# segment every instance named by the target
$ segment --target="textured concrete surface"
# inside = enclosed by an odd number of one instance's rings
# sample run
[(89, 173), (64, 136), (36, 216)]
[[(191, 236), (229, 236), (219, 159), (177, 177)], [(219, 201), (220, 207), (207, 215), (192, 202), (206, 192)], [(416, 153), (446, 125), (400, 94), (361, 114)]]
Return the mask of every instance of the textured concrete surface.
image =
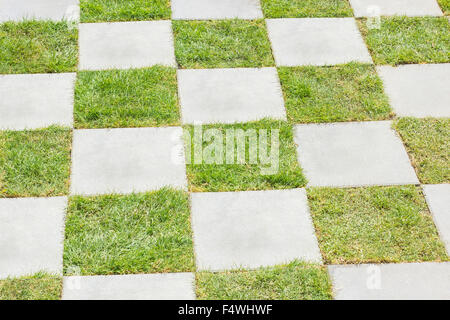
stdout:
[(0, 129), (20, 130), (41, 128), (53, 125), (72, 126), (73, 122), (73, 93), (76, 73), (61, 73), (59, 74), (28, 74), (0, 75)]
[(385, 66), (378, 66), (377, 70), (384, 83), (385, 90), (389, 97), (391, 105), (398, 116), (427, 117), (450, 117), (450, 64), (421, 64), (419, 65), (405, 65), (397, 67)]
[(376, 16), (391, 16), (395, 15), (404, 16), (439, 16), (443, 14), (436, 0), (350, 0), (350, 3), (353, 8), (356, 17), (362, 17), (367, 16), (371, 17)]
[(355, 19), (351, 18), (307, 18), (297, 19), (294, 18), (290, 19), (267, 19), (266, 22), (275, 60), (278, 66), (317, 65), (331, 65), (345, 63), (353, 61), (371, 63), (372, 59), (357, 27)]
[(183, 123), (225, 123), (244, 122), (258, 120), (263, 118), (286, 119), (286, 115), (281, 88), (276, 68), (234, 68), (232, 69), (212, 69), (178, 70), (178, 84)]
[(30, 19), (47, 20), (45, 19), (58, 20), (64, 19), (69, 20), (79, 20), (79, 9), (78, 0), (57, 0), (59, 1), (51, 0), (0, 0), (0, 22), (11, 21), (9, 20), (20, 21), (25, 18)]
[(79, 31), (79, 70), (121, 69), (147, 67), (158, 64), (172, 66), (176, 66), (174, 51), (171, 21), (159, 21), (124, 22), (108, 23), (96, 23), (80, 24)]
[(263, 18), (263, 14), (260, 5), (259, 0), (171, 0), (172, 12), (172, 19), (198, 20), (217, 19), (230, 19), (234, 18), (245, 19), (254, 19)]
[(335, 298), (339, 300), (346, 300), (363, 299), (374, 300), (387, 299), (391, 300), (404, 299), (450, 299), (450, 262), (442, 263), (417, 263), (395, 264), (332, 266), (328, 267), (332, 280), (334, 288)]
[(171, 186), (177, 188), (185, 188), (187, 184), (186, 179), (184, 155), (182, 151), (182, 129), (178, 127), (170, 127), (166, 128), (136, 128), (114, 129), (75, 130), (73, 139), (72, 162), (71, 194), (95, 194), (143, 192), (158, 189), (165, 186)]
[(450, 184), (439, 184), (437, 185), (423, 185), (424, 193), (430, 210), (441, 238), (445, 244), (448, 255), (450, 256)]
[(206, 193), (191, 193), (192, 219), (197, 266), (198, 270), (216, 270), (233, 269), (241, 267), (248, 268), (253, 268), (284, 263), (297, 259), (315, 262), (321, 262), (321, 257), (311, 220), (307, 203), (306, 193), (304, 189), (287, 190), (238, 192)]
[(193, 273), (172, 273), (170, 274), (152, 274), (93, 276), (78, 276), (64, 277), (62, 299), (65, 300), (195, 300), (194, 285), (195, 278)]
[(375, 122), (362, 122), (326, 124), (297, 125), (295, 129), (295, 141), (298, 145), (298, 156), (300, 164), (303, 168), (311, 186), (353, 186), (376, 185), (409, 184), (415, 184), (419, 183), (415, 172), (410, 163), (409, 158), (400, 139), (392, 129), (390, 121), (379, 121)]
[(0, 279), (10, 277), (28, 275), (41, 271), (45, 271), (49, 273), (62, 274), (64, 226), (65, 209), (67, 205), (67, 198), (63, 197), (57, 197), (55, 198), (22, 198), (0, 199)]

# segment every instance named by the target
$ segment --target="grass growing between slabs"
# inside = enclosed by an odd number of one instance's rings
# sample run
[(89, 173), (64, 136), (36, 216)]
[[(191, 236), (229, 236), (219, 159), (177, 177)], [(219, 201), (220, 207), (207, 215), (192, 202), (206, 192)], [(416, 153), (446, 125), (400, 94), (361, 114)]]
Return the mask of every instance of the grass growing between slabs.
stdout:
[(220, 20), (216, 21), (173, 21), (173, 28), (175, 39), (175, 53), (177, 61), (181, 68), (221, 68), (244, 67), (257, 67), (274, 66), (275, 63), (272, 55), (271, 48), (264, 20), (255, 20), (251, 21), (243, 20)]
[(266, 18), (295, 18), (318, 17), (353, 17), (353, 12), (348, 1), (346, 0), (261, 0), (261, 5)]
[(178, 102), (176, 69), (167, 67), (156, 66), (151, 68), (124, 70), (92, 71), (85, 71), (79, 72), (75, 89), (75, 108), (74, 115), (76, 128), (108, 128), (131, 127), (151, 127), (165, 125), (179, 125), (179, 107)]
[(401, 118), (394, 123), (394, 127), (398, 132), (403, 140), (406, 148), (418, 175), (420, 182), (426, 184), (450, 183), (450, 169), (449, 165), (450, 157), (450, 119), (438, 119), (428, 118), (424, 119), (408, 118)]
[(445, 15), (450, 15), (450, 0), (438, 0), (438, 2), (442, 10)]
[(37, 273), (36, 275), (30, 276), (0, 280), (0, 300), (60, 300), (62, 289), (62, 278), (60, 277), (43, 273)]
[(77, 49), (78, 33), (78, 29), (65, 22), (36, 21), (35, 20), (20, 22), (6, 22), (0, 25), (0, 74), (39, 73), (71, 72), (76, 71), (78, 51)]
[(0, 131), (0, 197), (22, 197), (41, 196), (45, 197), (67, 195), (69, 190), (71, 139), (71, 130), (58, 127), (51, 127), (46, 129), (18, 131)]
[(391, 118), (393, 114), (389, 105), (388, 99), (383, 90), (383, 84), (372, 65), (350, 63), (350, 64), (328, 67), (316, 67), (312, 66), (298, 67), (280, 67), (278, 71), (285, 98), (288, 120), (295, 123), (314, 123), (350, 121), (382, 120)]
[(381, 23), (380, 28), (373, 27), (369, 28), (366, 19), (359, 20), (359, 26), (368, 46), (375, 64), (389, 64), (394, 65), (401, 64), (424, 63), (445, 63), (450, 62), (450, 24), (446, 17), (391, 17), (389, 18), (381, 18)]
[(73, 267), (80, 268), (81, 275), (100, 275), (125, 274), (179, 272), (193, 271), (194, 265), (193, 244), (190, 223), (188, 196), (185, 192), (167, 189), (163, 189), (156, 192), (126, 195), (109, 195), (93, 197), (84, 197), (78, 196), (70, 198), (66, 223), (66, 230), (64, 252), (64, 270), (65, 274)]
[(268, 267), (250, 271), (242, 270), (216, 273), (202, 272), (196, 274), (196, 287), (197, 298), (201, 300), (328, 300), (332, 298), (331, 287), (331, 282), (325, 267), (317, 265), (312, 265), (299, 262), (293, 262), (289, 264), (272, 267)]
[(308, 198), (319, 244), (325, 264), (370, 263), (387, 263), (437, 261), (448, 261), (444, 246), (440, 239), (420, 188), (413, 186), (396, 186), (394, 187), (375, 187), (342, 189), (334, 188), (314, 188), (308, 190)]
[[(222, 125), (218, 124), (202, 126), (203, 132), (209, 129), (215, 129), (219, 136), (213, 137), (209, 140), (204, 135), (203, 144), (203, 160), (199, 165), (196, 161), (194, 126), (186, 126), (190, 134), (190, 144), (187, 144), (187, 158), (190, 163), (186, 165), (190, 191), (195, 192), (243, 191), (252, 190), (283, 189), (302, 187), (306, 185), (306, 180), (298, 163), (296, 155), (296, 146), (293, 139), (293, 131), (291, 126), (285, 122), (272, 120), (264, 120), (256, 122), (251, 122), (243, 124), (234, 124)], [(278, 130), (279, 151), (273, 158), (279, 165), (272, 165), (272, 161), (260, 161), (262, 153), (258, 148), (262, 145), (258, 142), (262, 134), (267, 137), (268, 148), (265, 153), (268, 157), (274, 149), (271, 148), (272, 130)], [(245, 160), (241, 157), (242, 162), (238, 162), (238, 148), (244, 145), (237, 142), (238, 131), (245, 133), (254, 130), (256, 142), (251, 144), (249, 139), (245, 139)], [(229, 138), (230, 142), (235, 141), (231, 148), (227, 149), (227, 129), (235, 133), (235, 139)], [(262, 168), (269, 169), (270, 167), (278, 169), (271, 171), (262, 172)], [(212, 155), (210, 163), (206, 163), (206, 155)], [(250, 145), (256, 146), (256, 151), (250, 148)], [(251, 156), (255, 157), (256, 161), (251, 161)], [(244, 151), (239, 153), (244, 156)], [(228, 155), (231, 161), (227, 160)]]

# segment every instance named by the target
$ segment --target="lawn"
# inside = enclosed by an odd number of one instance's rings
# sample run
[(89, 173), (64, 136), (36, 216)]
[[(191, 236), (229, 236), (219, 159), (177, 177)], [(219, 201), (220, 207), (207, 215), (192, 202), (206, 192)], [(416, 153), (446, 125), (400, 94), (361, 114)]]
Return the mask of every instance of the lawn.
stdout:
[(60, 300), (62, 289), (62, 281), (61, 277), (56, 276), (43, 273), (38, 273), (32, 276), (28, 276), (17, 278), (11, 278), (3, 280), (0, 280), (0, 300)]
[(261, 0), (262, 9), (266, 18), (294, 18), (317, 17), (349, 17), (353, 16), (353, 12), (348, 1), (349, 0)]
[(438, 2), (441, 8), (445, 15), (450, 15), (450, 0), (438, 0)]

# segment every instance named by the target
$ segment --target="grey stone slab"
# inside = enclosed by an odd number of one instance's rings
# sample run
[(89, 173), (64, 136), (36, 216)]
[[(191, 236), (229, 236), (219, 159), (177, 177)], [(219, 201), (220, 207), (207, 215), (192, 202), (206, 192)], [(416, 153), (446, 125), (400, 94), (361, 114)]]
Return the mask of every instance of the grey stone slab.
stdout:
[(148, 274), (126, 275), (90, 276), (78, 276), (64, 277), (62, 299), (65, 300), (195, 300), (194, 285), (195, 278), (193, 273), (170, 273), (168, 274)]
[(354, 300), (358, 299), (371, 300), (383, 300), (381, 299), (393, 300), (406, 299), (404, 300), (429, 299), (450, 299), (450, 262), (438, 263), (420, 263), (390, 264), (366, 265), (328, 266), (332, 281), (334, 293), (337, 300)]
[(392, 16), (396, 15), (403, 16), (441, 16), (442, 12), (436, 0), (350, 0), (350, 3), (354, 11), (356, 17)]
[(318, 246), (307, 203), (306, 193), (304, 189), (287, 190), (236, 192), (208, 193), (191, 193), (192, 220), (197, 267), (200, 270), (221, 270), (241, 268), (254, 268), (284, 263), (297, 259), (320, 263), (321, 255)]
[(11, 21), (20, 21), (24, 19), (53, 20), (59, 20), (63, 19), (75, 21), (79, 20), (79, 7), (78, 0), (57, 0), (59, 1), (51, 0), (0, 0), (0, 22)]
[(92, 195), (97, 194), (143, 192), (158, 189), (166, 186), (183, 189), (187, 187), (182, 139), (182, 129), (178, 127), (168, 127), (166, 128), (137, 128), (113, 129), (75, 130), (73, 138), (72, 163), (71, 194), (77, 194)]
[(354, 186), (377, 185), (418, 184), (419, 182), (401, 140), (391, 127), (391, 121), (378, 121), (374, 122), (365, 122), (322, 124), (298, 125), (295, 129), (295, 140), (298, 145), (298, 156), (300, 164), (303, 168), (311, 186)]
[(358, 29), (355, 19), (351, 18), (291, 18), (289, 19), (267, 19), (266, 21), (276, 63), (279, 66), (317, 65), (315, 66), (340, 64), (354, 61), (368, 63), (372, 63), (371, 57)]
[(377, 70), (384, 83), (385, 90), (389, 97), (392, 106), (397, 115), (401, 116), (424, 117), (450, 117), (450, 89), (450, 64), (422, 64), (418, 65), (405, 65), (396, 67), (386, 66), (378, 66)]
[(52, 125), (72, 126), (73, 122), (73, 98), (74, 86), (76, 75), (75, 73), (62, 73), (60, 74), (32, 74), (0, 75), (0, 129), (20, 130), (27, 129), (33, 129), (45, 127)]
[(148, 67), (158, 64), (170, 66), (176, 66), (173, 43), (173, 35), (170, 21), (142, 21), (140, 22), (91, 23), (85, 24), (80, 24), (79, 31), (79, 70), (122, 69)]
[(179, 92), (183, 123), (227, 123), (244, 122), (258, 120), (263, 118), (286, 119), (286, 113), (280, 84), (276, 68), (235, 68), (231, 69), (212, 69), (178, 70), (178, 78)]
[(436, 185), (423, 185), (424, 193), (430, 210), (432, 214), (437, 228), (439, 232), (440, 236), (444, 243), (446, 247), (449, 257), (450, 255), (450, 184), (438, 184)]
[(263, 18), (263, 14), (261, 8), (259, 0), (171, 0), (172, 12), (172, 19), (197, 20), (222, 19), (230, 19), (234, 18), (245, 19), (254, 19)]
[(0, 199), (0, 279), (11, 277), (16, 277), (33, 274), (40, 271), (56, 274), (62, 274), (64, 226), (65, 209), (67, 205), (67, 197), (56, 197), (54, 198), (22, 198)]

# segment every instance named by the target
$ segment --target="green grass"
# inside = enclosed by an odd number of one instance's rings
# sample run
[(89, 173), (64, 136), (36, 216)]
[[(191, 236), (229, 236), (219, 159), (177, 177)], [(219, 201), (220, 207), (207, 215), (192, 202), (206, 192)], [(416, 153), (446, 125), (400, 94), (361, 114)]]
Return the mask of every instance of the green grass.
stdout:
[[(222, 125), (218, 124), (203, 126), (203, 131), (210, 129), (216, 129), (223, 134), (223, 143), (218, 142), (218, 146), (222, 145), (224, 155), (221, 162), (208, 164), (204, 161), (200, 164), (195, 163), (195, 157), (194, 143), (191, 142), (191, 155), (187, 154), (187, 158), (191, 163), (187, 165), (187, 173), (190, 191), (195, 192), (203, 192), (258, 190), (295, 188), (305, 186), (306, 180), (298, 163), (296, 155), (296, 146), (293, 139), (293, 131), (291, 126), (282, 121), (262, 120), (262, 121), (239, 124)], [(251, 163), (249, 144), (248, 139), (245, 144), (246, 152), (245, 163), (241, 164), (237, 162), (237, 143), (234, 144), (234, 161), (226, 161), (226, 131), (229, 129), (239, 129), (243, 130), (254, 129), (258, 138), (260, 129), (267, 129), (269, 134), (274, 129), (279, 130), (279, 157), (275, 157), (279, 164), (278, 170), (272, 174), (267, 174), (261, 171), (261, 168), (268, 168), (272, 165), (261, 163), (258, 159), (257, 163)], [(209, 143), (204, 137), (203, 146), (203, 152), (209, 154), (205, 148), (210, 145), (212, 148), (215, 144), (214, 138)], [(270, 154), (271, 135), (267, 140), (269, 146), (266, 154)], [(188, 126), (191, 137), (194, 141), (193, 127)]]
[(316, 17), (349, 17), (353, 16), (353, 12), (348, 1), (346, 0), (261, 0), (262, 9), (266, 18), (293, 18)]
[(203, 300), (328, 300), (332, 298), (331, 285), (325, 266), (311, 265), (295, 261), (287, 265), (262, 268), (250, 271), (242, 270), (217, 273), (203, 272), (196, 274), (196, 282), (197, 286), (196, 291), (198, 299)]
[(368, 29), (366, 24), (365, 19), (359, 20), (359, 25), (375, 64), (388, 64), (395, 65), (400, 64), (423, 63), (443, 63), (450, 62), (450, 26), (446, 17), (391, 17), (381, 19), (381, 25), (380, 29)]
[(151, 127), (165, 125), (179, 125), (179, 108), (178, 103), (176, 70), (168, 67), (156, 66), (151, 68), (142, 69), (95, 71), (85, 71), (79, 72), (75, 89), (75, 108), (74, 115), (76, 128), (106, 128), (129, 127)]
[(193, 245), (190, 224), (190, 218), (188, 196), (185, 192), (163, 189), (156, 192), (139, 194), (123, 195), (109, 195), (93, 197), (70, 197), (66, 225), (66, 230), (64, 250), (64, 271), (66, 275), (70, 267), (78, 267), (82, 275), (134, 274), (141, 273), (178, 272), (193, 271), (194, 267)]
[(59, 300), (62, 292), (62, 281), (61, 277), (50, 275), (43, 273), (34, 274), (36, 275), (17, 278), (11, 278), (4, 280), (0, 280), (0, 300)]
[(446, 253), (430, 214), (420, 188), (415, 186), (397, 186), (391, 187), (350, 188), (346, 189), (320, 188), (308, 189), (308, 195), (311, 212), (322, 255), (326, 264), (366, 263), (387, 263), (408, 262), (439, 261), (448, 260)]
[(157, 19), (170, 19), (171, 15), (170, 0), (80, 0), (81, 22), (97, 22), (120, 21), (156, 20)]
[(46, 129), (17, 131), (0, 131), (0, 198), (5, 197), (56, 196), (67, 195), (69, 190), (70, 163), (71, 141), (71, 130), (58, 127), (51, 127)]
[(429, 118), (425, 119), (405, 118), (401, 118), (394, 123), (394, 127), (399, 133), (403, 140), (421, 183), (429, 184), (450, 183), (450, 119), (437, 119)]
[(441, 8), (445, 15), (450, 15), (450, 0), (438, 0), (438, 2)]
[(21, 22), (7, 22), (0, 25), (0, 74), (33, 73), (42, 73), (71, 72), (76, 71), (78, 53), (77, 49), (78, 33), (77, 28), (71, 28), (69, 24), (65, 22), (35, 21), (25, 21)]
[(173, 28), (175, 39), (175, 52), (177, 61), (181, 68), (219, 68), (242, 67), (255, 67), (274, 66), (274, 62), (264, 20), (245, 21), (245, 20), (220, 20), (218, 21), (173, 21)]
[(297, 123), (326, 122), (379, 120), (392, 118), (393, 114), (390, 108), (388, 99), (383, 90), (383, 84), (372, 65), (367, 65), (352, 63), (351, 64), (328, 67), (318, 67), (310, 66), (290, 68), (281, 66), (278, 70), (285, 98), (288, 120)]

